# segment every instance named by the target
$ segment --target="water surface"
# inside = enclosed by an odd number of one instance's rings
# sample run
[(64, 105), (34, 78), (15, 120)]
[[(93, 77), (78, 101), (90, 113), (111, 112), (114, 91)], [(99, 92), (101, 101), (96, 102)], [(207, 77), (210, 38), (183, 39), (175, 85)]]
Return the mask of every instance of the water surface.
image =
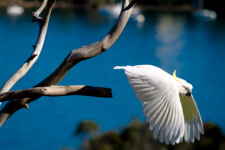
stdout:
[[(130, 20), (122, 34), (113, 46), (107, 51), (91, 59), (83, 61), (72, 69), (58, 85), (86, 85), (112, 88), (113, 94), (113, 98), (109, 99), (80, 96), (54, 97), (43, 97), (36, 101), (30, 104), (30, 109), (23, 109), (14, 114), (0, 129), (0, 147), (9, 150), (43, 150), (58, 149), (64, 147), (74, 147), (79, 145), (79, 137), (74, 137), (73, 134), (78, 122), (88, 119), (96, 121), (100, 126), (101, 133), (108, 130), (118, 130), (129, 123), (135, 115), (142, 120), (146, 120), (142, 114), (141, 104), (135, 96), (127, 82), (125, 75), (122, 71), (111, 69), (117, 65), (128, 65), (151, 64), (159, 67), (170, 73), (177, 69), (177, 76), (183, 78), (194, 85), (193, 93), (199, 108), (203, 121), (213, 121), (224, 130), (225, 118), (224, 114), (225, 106), (224, 98), (225, 84), (225, 21), (219, 18), (216, 20), (200, 19), (194, 18), (190, 12), (163, 12), (145, 11), (143, 14), (146, 20), (143, 24), (138, 23), (134, 20)], [(41, 81), (57, 68), (57, 67), (69, 53), (72, 50), (96, 42), (106, 35), (116, 21), (106, 16), (102, 16), (96, 11), (78, 11), (67, 9), (60, 10), (54, 9), (51, 17), (46, 39), (41, 55), (36, 63), (23, 79), (21, 79), (11, 90), (16, 90), (30, 88)], [(4, 8), (0, 12), (0, 41), (1, 45), (0, 66), (1, 73), (0, 86), (25, 62), (32, 52), (32, 45), (35, 43), (38, 32), (38, 24), (30, 22), (32, 10), (27, 10), (23, 15), (16, 17), (11, 17), (6, 14)]]

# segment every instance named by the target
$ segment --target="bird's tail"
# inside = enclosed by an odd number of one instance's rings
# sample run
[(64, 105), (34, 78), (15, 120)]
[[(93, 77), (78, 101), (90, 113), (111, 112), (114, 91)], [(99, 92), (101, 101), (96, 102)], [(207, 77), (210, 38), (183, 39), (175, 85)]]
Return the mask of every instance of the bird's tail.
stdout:
[(126, 67), (124, 66), (116, 66), (112, 69), (124, 69)]

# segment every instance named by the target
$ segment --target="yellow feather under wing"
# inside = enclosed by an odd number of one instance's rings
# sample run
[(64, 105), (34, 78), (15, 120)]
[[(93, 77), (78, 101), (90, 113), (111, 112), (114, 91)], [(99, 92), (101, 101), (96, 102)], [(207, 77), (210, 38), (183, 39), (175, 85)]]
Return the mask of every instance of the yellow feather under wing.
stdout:
[(180, 95), (180, 100), (182, 105), (184, 118), (185, 124), (185, 133), (184, 137), (186, 142), (192, 141), (193, 143), (195, 139), (195, 138), (199, 140), (200, 138), (200, 133), (204, 134), (203, 125), (201, 117), (197, 106), (193, 97), (191, 96)]

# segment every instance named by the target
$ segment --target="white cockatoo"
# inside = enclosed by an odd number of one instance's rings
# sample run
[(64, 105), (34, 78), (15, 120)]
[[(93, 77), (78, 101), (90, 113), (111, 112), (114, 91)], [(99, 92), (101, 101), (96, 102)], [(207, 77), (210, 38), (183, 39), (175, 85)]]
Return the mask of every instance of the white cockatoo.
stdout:
[(143, 105), (144, 116), (146, 116), (146, 121), (149, 122), (149, 128), (153, 133), (154, 138), (157, 139), (158, 138), (160, 142), (164, 142), (167, 144), (171, 143), (173, 145), (180, 142), (184, 140), (187, 142), (194, 142), (196, 137), (199, 141), (200, 137), (200, 133), (204, 134), (203, 126), (201, 117), (196, 104), (192, 95), (192, 85), (188, 83), (184, 80), (176, 77), (176, 71), (171, 75), (159, 68), (151, 65), (138, 65), (134, 66), (117, 66), (113, 69), (123, 69), (134, 92), (139, 100)]

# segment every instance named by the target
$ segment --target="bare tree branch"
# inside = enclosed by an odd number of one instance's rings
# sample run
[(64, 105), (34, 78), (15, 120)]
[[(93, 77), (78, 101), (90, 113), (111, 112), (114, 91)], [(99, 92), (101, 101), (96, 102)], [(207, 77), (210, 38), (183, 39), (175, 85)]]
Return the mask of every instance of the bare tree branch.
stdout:
[[(118, 19), (116, 23), (106, 36), (101, 40), (97, 42), (87, 46), (84, 46), (78, 49), (76, 49), (70, 52), (70, 53), (64, 60), (61, 64), (54, 72), (41, 82), (34, 87), (40, 87), (54, 85), (58, 84), (71, 68), (75, 65), (83, 60), (85, 60), (93, 57), (105, 51), (117, 40), (124, 28), (131, 14), (133, 8), (137, 0), (129, 2), (129, 0), (123, 0), (121, 12)], [(18, 110), (22, 108), (28, 108), (28, 104), (33, 101), (39, 98), (41, 96), (33, 96), (35, 97), (31, 97), (25, 98), (12, 100), (8, 102), (0, 112), (0, 126), (14, 113)]]
[(36, 87), (28, 89), (21, 90), (15, 91), (11, 91), (3, 93), (0, 93), (0, 102), (16, 99), (26, 98), (27, 97), (46, 96), (57, 96), (76, 95), (80, 95), (89, 96), (100, 97), (111, 98), (112, 96), (111, 90), (110, 88), (96, 87), (80, 85), (68, 86), (61, 86), (51, 85), (53, 86), (43, 87)]
[[(19, 70), (5, 83), (0, 92), (5, 92), (9, 91), (14, 84), (20, 79), (23, 77), (36, 61), (42, 49), (44, 42), (45, 36), (46, 34), (49, 21), (51, 12), (54, 4), (55, 2), (55, 0), (44, 0), (39, 9), (34, 13), (33, 14), (33, 18), (32, 22), (36, 21), (37, 22), (38, 22), (40, 28), (38, 38), (35, 46), (33, 46), (34, 50), (33, 54), (32, 54)], [(10, 106), (11, 107), (5, 106), (0, 112), (0, 122), (4, 123), (5, 121), (9, 116), (8, 114), (9, 114), (15, 111), (18, 106), (22, 108), (23, 107), (28, 107), (28, 104), (23, 105), (23, 106), (19, 104), (19, 100), (16, 104), (18, 104), (14, 106), (15, 102), (18, 100), (13, 100), (13, 104), (11, 105), (8, 103), (6, 104)], [(46, 7), (46, 12), (44, 17), (42, 20), (39, 16), (45, 7)]]
[[(34, 51), (32, 55), (31, 55), (17, 72), (5, 83), (0, 92), (6, 92), (10, 90), (14, 84), (26, 74), (36, 61), (38, 58), (41, 52), (44, 42), (47, 30), (49, 20), (51, 11), (53, 7), (55, 0), (49, 0), (51, 1), (44, 0), (42, 4), (38, 10), (33, 14), (33, 23), (34, 21), (38, 22), (39, 26), (40, 26), (39, 35), (35, 46), (32, 47), (34, 47)], [(46, 6), (47, 4), (47, 11), (43, 20), (39, 16), (39, 15), (43, 10)]]
[(54, 85), (61, 81), (61, 80), (72, 67), (81, 61), (87, 59), (91, 58), (105, 51), (117, 40), (124, 28), (132, 12), (132, 11), (134, 4), (132, 6), (129, 10), (125, 9), (129, 6), (129, 0), (123, 0), (123, 2), (121, 12), (119, 17), (116, 23), (106, 36), (101, 40), (97, 42), (87, 46), (84, 46), (78, 49), (73, 50), (56, 70), (48, 77), (36, 86), (43, 86)]
[[(33, 16), (35, 16), (35, 18), (39, 18), (40, 20), (40, 17), (39, 16), (46, 6), (46, 5), (48, 1), (49, 0), (43, 0), (42, 4), (41, 5), (36, 11), (36, 12), (33, 13)], [(34, 21), (33, 19), (32, 21)]]

